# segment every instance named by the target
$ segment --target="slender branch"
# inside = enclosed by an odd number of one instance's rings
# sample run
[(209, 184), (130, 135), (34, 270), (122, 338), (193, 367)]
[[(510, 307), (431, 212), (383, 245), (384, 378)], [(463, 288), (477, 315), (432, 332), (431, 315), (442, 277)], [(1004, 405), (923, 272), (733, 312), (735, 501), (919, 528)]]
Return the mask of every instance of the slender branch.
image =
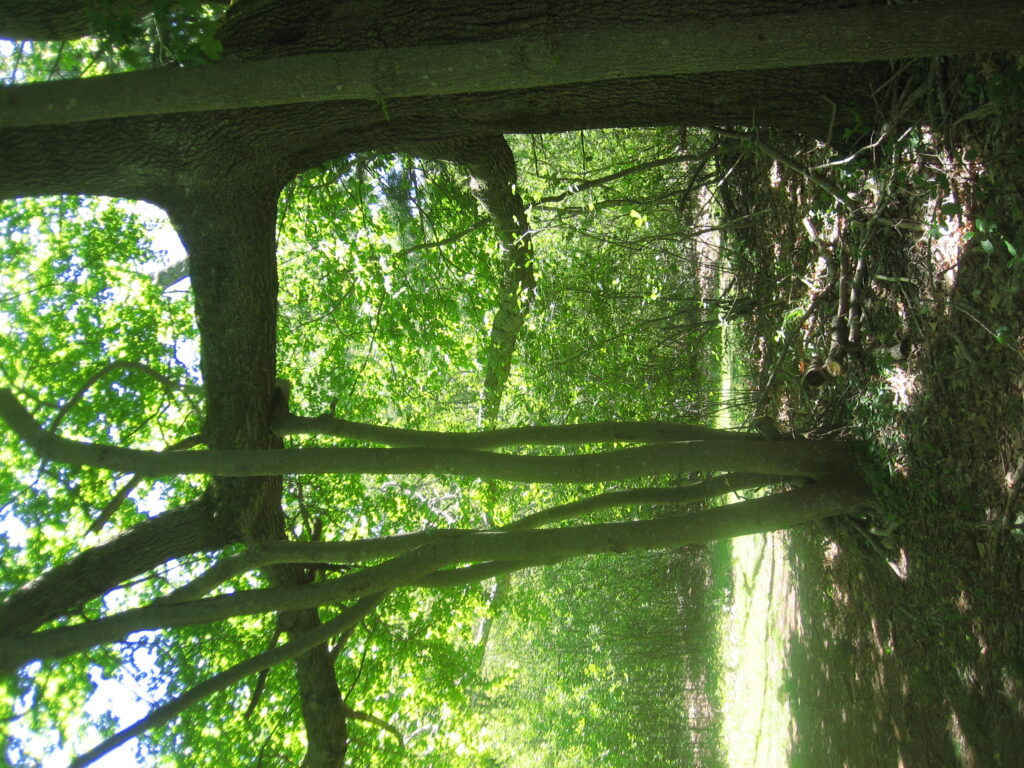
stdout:
[(753, 132), (739, 132), (715, 129), (716, 133), (727, 138), (731, 138), (751, 144), (773, 160), (802, 176), (830, 194), (842, 205), (847, 208), (853, 208), (857, 203), (855, 196), (844, 191), (830, 181), (804, 166), (760, 139)]
[(170, 722), (188, 707), (239, 682), (250, 675), (294, 658), (326, 642), (332, 637), (343, 633), (371, 613), (386, 595), (372, 593), (334, 619), (284, 645), (273, 648), (236, 665), (212, 677), (153, 710), (147, 715), (72, 761), (69, 768), (84, 768), (127, 741), (140, 735), (146, 731)]
[[(145, 479), (135, 474), (122, 486), (100, 511), (88, 529), (90, 533), (99, 533), (132, 491)], [(186, 450), (200, 444), (202, 440), (201, 435), (192, 435), (168, 446), (165, 450)]]
[[(719, 135), (749, 143), (781, 165), (790, 169), (830, 194), (844, 208), (854, 213), (858, 212), (860, 203), (856, 196), (843, 190), (827, 179), (766, 143), (751, 132), (737, 132), (718, 129), (714, 129)], [(875, 215), (873, 219), (885, 225), (900, 229), (918, 231), (925, 227), (919, 222), (899, 221)]]
[(394, 726), (380, 718), (368, 713), (354, 709), (346, 703), (342, 701), (343, 710), (347, 718), (365, 722), (375, 725), (393, 735), (397, 740), (400, 746), (404, 746), (404, 740), (400, 731)]
[(677, 154), (647, 161), (595, 179), (582, 179), (571, 183), (569, 189), (564, 192), (539, 198), (534, 205), (541, 205), (561, 202), (571, 195), (593, 188), (599, 187), (622, 178), (638, 173), (667, 165), (676, 165), (686, 162), (702, 162), (708, 155), (681, 155)]
[[(266, 667), (259, 672), (256, 683), (252, 690), (248, 707), (242, 717), (245, 720), (249, 720), (256, 710), (262, 697), (266, 687), (266, 683), (270, 667)], [(282, 631), (279, 624), (274, 631), (268, 644), (268, 650), (274, 649), (277, 645), (281, 635)]]
[(397, 251), (393, 253), (392, 258), (396, 258), (418, 252), (450, 245), (458, 241), (467, 235), (473, 232), (483, 228), (490, 222), (486, 217), (480, 217), (476, 222), (465, 228), (439, 240), (434, 240), (409, 246)]
[[(627, 197), (605, 198), (590, 203), (586, 206), (577, 205), (571, 206), (563, 206), (555, 204), (539, 205), (532, 206), (531, 211), (541, 210), (556, 213), (559, 218), (584, 215), (609, 208), (622, 207), (638, 208), (652, 205), (670, 199), (677, 200), (686, 196), (689, 191), (689, 185), (685, 188), (670, 188), (652, 197)], [(712, 180), (713, 176), (705, 176), (702, 181), (706, 184)], [(692, 233), (699, 234), (704, 231)]]
[[(200, 599), (225, 581), (237, 575), (272, 564), (295, 563), (359, 563), (403, 555), (446, 535), (442, 530), (429, 530), (420, 532), (340, 542), (322, 542), (270, 541), (251, 544), (244, 552), (222, 559), (195, 579), (153, 603), (161, 605), (189, 602)], [(333, 547), (330, 558), (325, 559), (323, 546)]]
[[(30, 661), (63, 656), (104, 643), (115, 642), (135, 631), (205, 624), (240, 615), (283, 610), (296, 610), (341, 602), (416, 583), (437, 570), (470, 562), (493, 561), (531, 561), (566, 558), (605, 552), (615, 553), (676, 547), (794, 526), (810, 520), (847, 513), (874, 503), (864, 486), (838, 482), (822, 483), (675, 518), (578, 526), (528, 532), (433, 531), (431, 542), (393, 560), (343, 577), (303, 586), (250, 590), (191, 602), (143, 607), (78, 625), (0, 640), (0, 670), (13, 670)], [(306, 560), (333, 562), (332, 544), (292, 542), (283, 549), (293, 553), (301, 543)], [(282, 547), (282, 542), (269, 542), (261, 546)]]
[(135, 631), (207, 624), (236, 615), (309, 609), (328, 603), (338, 603), (367, 596), (408, 584), (441, 567), (463, 561), (451, 561), (446, 542), (438, 542), (417, 549), (393, 560), (338, 579), (305, 585), (241, 591), (228, 595), (169, 605), (155, 604), (76, 625), (15, 637), (0, 639), (0, 671), (16, 668), (33, 659), (65, 656), (103, 643), (116, 642)]
[(388, 427), (339, 419), (327, 414), (315, 417), (305, 417), (279, 411), (275, 417), (272, 427), (277, 435), (319, 435), (339, 437), (397, 447), (429, 447), (471, 450), (487, 450), (528, 445), (567, 445), (601, 443), (656, 443), (701, 440), (732, 440), (757, 439), (757, 435), (692, 425), (653, 421), (623, 422), (608, 421), (577, 424), (518, 427), (467, 432), (441, 432)]
[(107, 523), (120, 506), (141, 482), (145, 478), (135, 475), (130, 478), (108, 501), (98, 513), (88, 529), (88, 533), (99, 533)]
[(149, 376), (161, 384), (166, 391), (173, 391), (177, 385), (170, 379), (146, 364), (136, 361), (118, 360), (107, 364), (90, 376), (68, 400), (61, 406), (48, 426), (48, 431), (54, 432), (72, 408), (80, 402), (88, 390), (107, 374), (117, 370), (136, 370)]
[(729, 474), (715, 477), (705, 481), (684, 486), (667, 488), (647, 488), (612, 491), (546, 509), (519, 519), (505, 526), (500, 530), (513, 531), (533, 529), (560, 522), (585, 513), (616, 507), (648, 505), (687, 504), (737, 491), (763, 487), (785, 481), (783, 477), (749, 474)]

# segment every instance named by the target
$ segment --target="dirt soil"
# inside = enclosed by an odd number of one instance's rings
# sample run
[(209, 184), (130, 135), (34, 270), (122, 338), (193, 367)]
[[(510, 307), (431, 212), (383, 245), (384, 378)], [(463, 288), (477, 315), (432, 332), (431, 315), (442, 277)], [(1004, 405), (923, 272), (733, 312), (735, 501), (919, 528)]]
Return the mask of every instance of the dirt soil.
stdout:
[[(862, 449), (864, 470), (879, 502), (876, 512), (791, 532), (788, 555), (797, 575), (800, 617), (789, 641), (789, 675), (782, 692), (791, 706), (794, 743), (790, 765), (801, 768), (1024, 766), (1024, 475), (1024, 70), (1019, 59), (935, 61), (901, 70), (878, 98), (886, 128), (858, 138), (856, 146), (873, 145), (848, 162), (802, 173), (829, 156), (821, 146), (762, 135), (738, 149), (724, 205), (728, 218), (758, 213), (759, 226), (730, 239), (738, 296), (756, 298), (747, 353), (760, 370), (754, 415), (775, 417), (784, 429), (853, 440)], [(850, 301), (861, 313), (858, 344), (843, 345), (826, 384), (812, 389), (803, 381), (806, 370), (829, 356), (843, 272), (846, 286), (855, 286), (858, 261), (864, 276)], [(836, 204), (834, 191), (848, 197)]]

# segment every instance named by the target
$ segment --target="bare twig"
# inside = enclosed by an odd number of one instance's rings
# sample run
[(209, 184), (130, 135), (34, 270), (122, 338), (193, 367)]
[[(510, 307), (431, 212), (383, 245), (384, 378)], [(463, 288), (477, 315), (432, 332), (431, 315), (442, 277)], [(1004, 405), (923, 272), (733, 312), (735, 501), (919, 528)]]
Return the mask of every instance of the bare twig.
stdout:
[(47, 428), (49, 432), (54, 432), (72, 408), (80, 402), (88, 390), (106, 375), (116, 370), (136, 370), (149, 376), (162, 385), (167, 392), (173, 392), (178, 385), (173, 381), (146, 364), (136, 361), (118, 360), (107, 364), (90, 376), (68, 400), (62, 405), (51, 421)]
[[(90, 533), (98, 533), (106, 524), (132, 491), (142, 482), (143, 478), (138, 475), (134, 475), (121, 487), (102, 509), (88, 529)], [(166, 450), (186, 450), (202, 443), (201, 435), (192, 435), (167, 447)]]
[(72, 761), (69, 768), (84, 768), (127, 741), (151, 729), (169, 722), (190, 706), (241, 681), (247, 676), (296, 657), (324, 643), (332, 637), (340, 634), (361, 620), (378, 606), (385, 594), (374, 594), (363, 598), (336, 618), (284, 645), (270, 649), (230, 668), (193, 687), (181, 695), (153, 710), (149, 714)]

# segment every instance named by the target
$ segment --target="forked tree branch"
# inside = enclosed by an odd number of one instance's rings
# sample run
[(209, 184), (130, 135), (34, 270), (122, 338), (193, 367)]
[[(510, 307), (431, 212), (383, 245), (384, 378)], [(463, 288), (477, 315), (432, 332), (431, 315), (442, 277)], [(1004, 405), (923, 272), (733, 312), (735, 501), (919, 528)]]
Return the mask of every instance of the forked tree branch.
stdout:
[[(230, 578), (267, 565), (289, 563), (359, 563), (397, 556), (437, 539), (443, 532), (433, 530), (340, 542), (311, 542), (277, 541), (250, 545), (246, 551), (223, 559), (190, 582), (158, 601), (160, 605), (200, 599)], [(618, 507), (650, 505), (683, 505), (733, 492), (782, 483), (786, 478), (749, 474), (729, 474), (681, 487), (632, 489), (607, 492), (565, 504), (554, 506), (526, 516), (501, 527), (500, 531), (526, 531), (557, 523), (591, 512)], [(442, 582), (446, 577), (437, 575)]]
[(138, 361), (124, 360), (116, 360), (105, 365), (89, 377), (69, 399), (61, 406), (48, 426), (48, 431), (54, 432), (73, 407), (81, 401), (88, 390), (109, 373), (118, 370), (134, 370), (145, 374), (161, 384), (166, 392), (173, 392), (177, 387), (176, 383), (147, 364)]
[[(307, 608), (346, 601), (412, 584), (441, 569), (466, 563), (497, 561), (547, 561), (605, 552), (618, 553), (675, 547), (790, 527), (820, 518), (852, 512), (872, 504), (870, 495), (861, 483), (836, 480), (675, 518), (581, 526), (526, 532), (490, 532), (447, 530), (431, 532), (433, 541), (395, 559), (340, 578), (302, 586), (239, 591), (231, 594), (182, 603), (142, 607), (78, 625), (0, 640), (0, 670), (13, 670), (32, 660), (59, 657), (105, 643), (116, 642), (135, 631), (206, 624), (240, 615)], [(333, 553), (324, 553), (325, 560), (333, 561)]]
[(748, 438), (660, 444), (592, 454), (561, 456), (526, 456), (441, 448), (361, 448), (311, 447), (290, 449), (157, 452), (73, 441), (45, 432), (7, 389), (0, 389), (0, 417), (43, 459), (153, 477), (190, 474), (238, 477), (279, 476), (289, 474), (429, 474), (536, 483), (569, 483), (610, 482), (667, 473), (733, 471), (799, 477), (824, 478), (849, 462), (844, 445), (825, 441), (768, 443)]

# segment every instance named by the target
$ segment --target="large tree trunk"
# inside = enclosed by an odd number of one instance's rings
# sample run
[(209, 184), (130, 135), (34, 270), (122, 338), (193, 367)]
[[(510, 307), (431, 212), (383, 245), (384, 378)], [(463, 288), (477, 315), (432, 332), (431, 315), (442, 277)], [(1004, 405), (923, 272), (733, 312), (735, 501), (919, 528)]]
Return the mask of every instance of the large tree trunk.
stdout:
[[(206, 162), (207, 176), (167, 207), (187, 249), (201, 341), (200, 356), (207, 406), (204, 440), (212, 449), (281, 449), (282, 441), (269, 427), (277, 397), (281, 397), (275, 385), (277, 302), (278, 290), (275, 229), (277, 187), (231, 176), (231, 157), (224, 169), (211, 158)], [(308, 739), (305, 768), (329, 768), (342, 764), (347, 746), (347, 732), (341, 696), (327, 645), (317, 645), (295, 659), (302, 714)], [(279, 471), (268, 476), (248, 478), (230, 477), (215, 478), (209, 490), (227, 505), (242, 540), (250, 543), (287, 538), (281, 503), (282, 482)], [(279, 613), (278, 629), (300, 636), (321, 626), (315, 605)], [(300, 587), (313, 580), (303, 567), (290, 564), (275, 564), (263, 569), (273, 587)]]
[(175, 191), (183, 157), (196, 143), (215, 142), (240, 166), (255, 176), (282, 185), (295, 173), (351, 152), (395, 150), (416, 143), (519, 133), (555, 132), (589, 128), (667, 125), (712, 126), (764, 126), (825, 136), (831, 129), (874, 115), (873, 90), (887, 70), (873, 65), (837, 65), (805, 68), (626, 80), (507, 93), (402, 99), (386, 103), (344, 102), (96, 121), (76, 125), (0, 129), (0, 197), (66, 193), (103, 194), (145, 199), (160, 205)]
[[(550, 28), (556, 14), (523, 7), (513, 17), (474, 5), (477, 29), (488, 23), (501, 30), (529, 29), (524, 35), (452, 44), (462, 30), (451, 30), (452, 16), (431, 12), (426, 20), (409, 13), (406, 22), (413, 33), (396, 38), (391, 17), (375, 39), (350, 34), (381, 22), (360, 8), (359, 23), (337, 26), (337, 14), (329, 14), (310, 31), (308, 16), (282, 40), (279, 19), (270, 30), (269, 65), (222, 62), (203, 69), (149, 70), (72, 83), (56, 81), (11, 89), (0, 124), (25, 126), (131, 116), (260, 107), (297, 103), (361, 100), (383, 103), (400, 98), (511, 91), (643, 77), (754, 70), (1015, 49), (1024, 13), (1012, 0), (975, 0), (968, 9), (962, 0), (936, 0), (924, 3), (866, 8), (814, 10), (792, 13), (718, 19), (682, 14), (640, 22), (624, 19), (620, 25), (589, 26), (577, 19), (561, 28)], [(246, 52), (254, 51), (250, 41), (257, 33), (267, 34), (266, 18), (253, 14), (237, 18), (258, 21), (245, 30)], [(309, 54), (322, 46), (337, 52)], [(394, 11), (387, 2), (376, 7)], [(303, 12), (310, 3), (296, 3)]]

